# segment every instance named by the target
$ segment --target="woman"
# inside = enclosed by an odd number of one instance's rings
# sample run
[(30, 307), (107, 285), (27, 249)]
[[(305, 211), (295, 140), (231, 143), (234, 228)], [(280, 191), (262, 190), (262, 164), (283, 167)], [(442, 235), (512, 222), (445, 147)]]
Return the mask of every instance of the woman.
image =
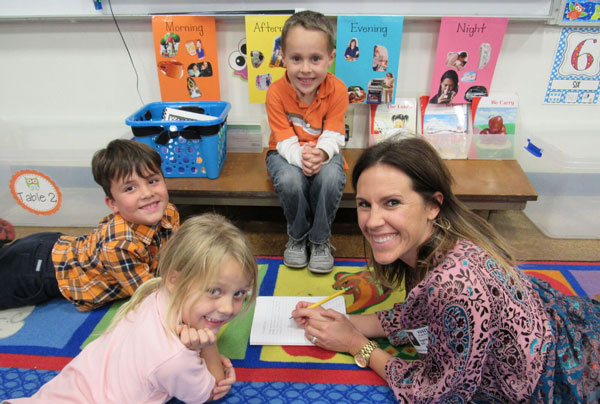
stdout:
[[(359, 225), (371, 248), (371, 261), (376, 277), (387, 287), (398, 288), (404, 283), (407, 295), (405, 301), (397, 304), (392, 309), (371, 314), (346, 316), (324, 308), (307, 309), (308, 303), (300, 302), (292, 314), (310, 341), (326, 349), (353, 354), (358, 366), (369, 366), (389, 383), (399, 403), (455, 403), (478, 402), (506, 403), (529, 402), (597, 402), (600, 396), (600, 303), (593, 300), (564, 296), (545, 283), (526, 276), (516, 267), (508, 247), (490, 225), (459, 202), (451, 190), (451, 176), (437, 153), (426, 141), (417, 137), (399, 140), (389, 140), (367, 149), (359, 159), (353, 171)], [(394, 346), (410, 343), (409, 335), (417, 339), (416, 349), (423, 354), (419, 360), (407, 362), (379, 348), (371, 338), (387, 337)]]
[(436, 104), (448, 104), (452, 102), (458, 91), (458, 77), (457, 73), (453, 70), (447, 70), (441, 77), (440, 81), (440, 85), (438, 91), (436, 95), (430, 99), (429, 103)]
[(345, 54), (345, 59), (348, 61), (354, 61), (358, 59), (359, 55), (359, 49), (357, 44), (357, 40), (356, 38), (352, 38), (349, 43), (346, 49)]

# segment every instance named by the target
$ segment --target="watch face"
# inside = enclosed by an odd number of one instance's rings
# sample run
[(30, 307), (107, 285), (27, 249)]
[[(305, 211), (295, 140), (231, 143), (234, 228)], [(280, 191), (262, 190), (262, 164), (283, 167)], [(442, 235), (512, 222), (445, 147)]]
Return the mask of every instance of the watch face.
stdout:
[(359, 353), (354, 356), (355, 362), (358, 366), (362, 368), (366, 368), (367, 367), (367, 363), (366, 359), (363, 355)]

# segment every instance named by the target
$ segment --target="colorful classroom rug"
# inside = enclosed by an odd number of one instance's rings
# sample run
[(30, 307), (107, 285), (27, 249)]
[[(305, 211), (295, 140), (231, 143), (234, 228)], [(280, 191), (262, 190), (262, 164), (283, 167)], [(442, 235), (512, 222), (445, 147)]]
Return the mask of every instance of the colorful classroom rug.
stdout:
[[(248, 341), (253, 311), (249, 310), (226, 326), (219, 336), (219, 348), (222, 353), (233, 359), (238, 381), (227, 396), (218, 403), (355, 403), (359, 402), (382, 403), (394, 403), (394, 398), (385, 382), (372, 371), (358, 368), (349, 355), (335, 353), (311, 346), (249, 346)], [(106, 328), (119, 304), (86, 313), (78, 312), (68, 301), (56, 300), (40, 306), (0, 311), (0, 400), (31, 395), (52, 378), (87, 344)], [(352, 284), (354, 294), (345, 296), (348, 313), (369, 313), (389, 307), (404, 297), (401, 293), (388, 294), (370, 285), (368, 273), (364, 272), (364, 259), (336, 259), (336, 267), (331, 274), (317, 276), (305, 270), (291, 270), (283, 266), (281, 257), (258, 257), (260, 272), (260, 295), (302, 296), (331, 294), (335, 286)], [(567, 294), (600, 298), (600, 262), (523, 262), (519, 265), (525, 272), (550, 282), (555, 288)], [(388, 345), (383, 346), (390, 352), (409, 360), (417, 357), (412, 345), (398, 349)]]

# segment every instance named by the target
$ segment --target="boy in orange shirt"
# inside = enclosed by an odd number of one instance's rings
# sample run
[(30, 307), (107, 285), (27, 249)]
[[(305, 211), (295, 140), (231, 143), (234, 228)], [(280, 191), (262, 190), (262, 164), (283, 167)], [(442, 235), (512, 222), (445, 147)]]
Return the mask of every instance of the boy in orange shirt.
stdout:
[(267, 94), (266, 105), (271, 133), (266, 161), (267, 167), (286, 218), (289, 239), (284, 254), (284, 263), (290, 268), (303, 268), (308, 265), (309, 270), (316, 273), (329, 273), (333, 268), (334, 261), (329, 240), (331, 233), (331, 224), (336, 214), (346, 181), (343, 156), (339, 152), (345, 141), (345, 114), (348, 104), (348, 95), (345, 83), (326, 71), (334, 61), (335, 53), (333, 27), (324, 15), (313, 11), (302, 11), (291, 16), (283, 26), (281, 46), (286, 75), (270, 86)]

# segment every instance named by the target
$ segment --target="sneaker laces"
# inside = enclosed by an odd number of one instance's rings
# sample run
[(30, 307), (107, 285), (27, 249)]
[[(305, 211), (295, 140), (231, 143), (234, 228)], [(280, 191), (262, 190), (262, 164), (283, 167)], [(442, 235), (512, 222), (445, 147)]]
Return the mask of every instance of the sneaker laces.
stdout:
[(313, 247), (311, 250), (311, 255), (320, 256), (326, 256), (331, 254), (331, 250), (336, 250), (334, 246), (329, 242), (324, 242), (326, 243), (311, 243)]
[(302, 252), (304, 251), (306, 247), (305, 240), (294, 240), (290, 238), (286, 245), (286, 248), (293, 251), (297, 251)]

